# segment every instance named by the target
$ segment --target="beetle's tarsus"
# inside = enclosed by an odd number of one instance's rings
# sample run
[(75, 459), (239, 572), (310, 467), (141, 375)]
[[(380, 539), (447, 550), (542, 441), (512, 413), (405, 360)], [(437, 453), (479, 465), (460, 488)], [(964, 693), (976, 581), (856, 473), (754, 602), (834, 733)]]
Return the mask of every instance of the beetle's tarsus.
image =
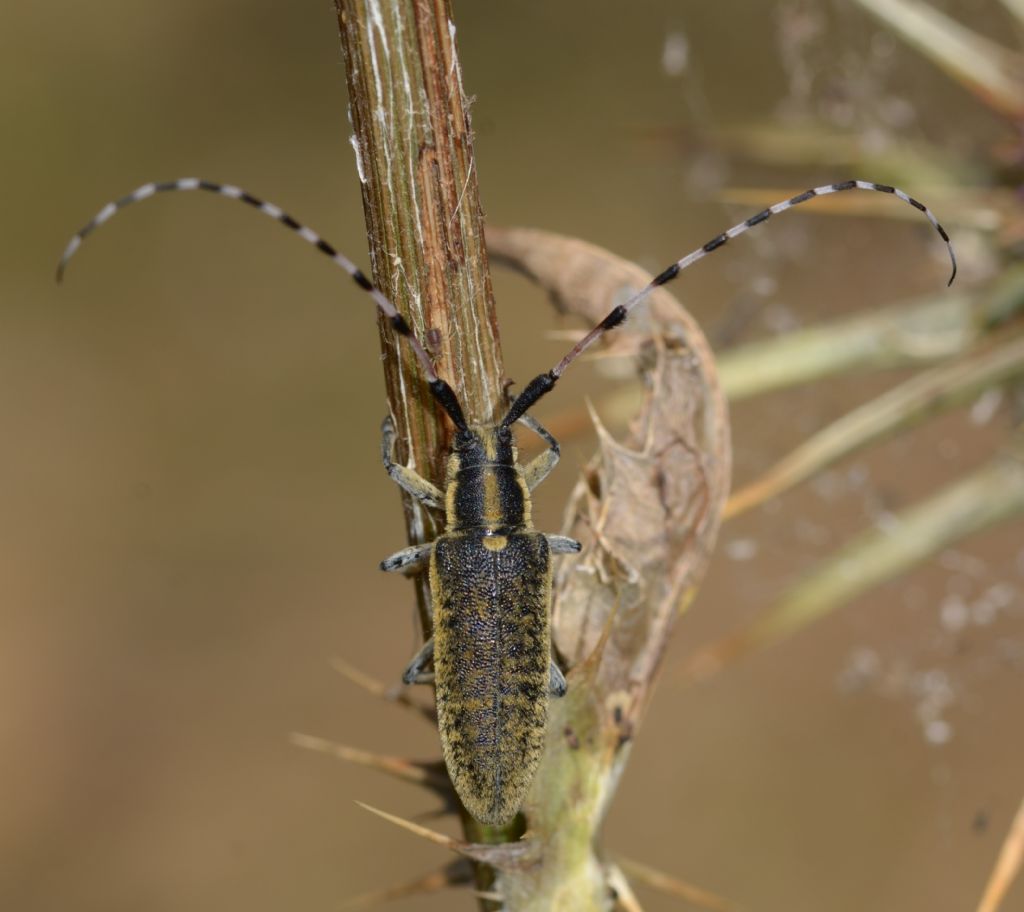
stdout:
[(550, 664), (549, 673), (549, 691), (550, 695), (556, 698), (564, 697), (568, 689), (568, 685), (564, 675), (553, 659)]
[(432, 636), (423, 645), (411, 661), (403, 673), (402, 678), (403, 683), (407, 685), (423, 683), (432, 683), (434, 678), (433, 672), (426, 672), (425, 668), (433, 660), (434, 650), (434, 640)]
[(582, 550), (582, 546), (580, 542), (567, 536), (549, 534), (545, 536), (552, 554), (559, 554), (578, 553)]

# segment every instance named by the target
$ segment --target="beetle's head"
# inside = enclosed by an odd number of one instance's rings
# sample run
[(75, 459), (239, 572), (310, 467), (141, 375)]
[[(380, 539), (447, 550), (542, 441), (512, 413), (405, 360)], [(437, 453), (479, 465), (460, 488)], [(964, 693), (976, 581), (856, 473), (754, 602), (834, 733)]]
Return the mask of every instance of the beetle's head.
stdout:
[(516, 457), (516, 451), (513, 434), (509, 427), (502, 425), (468, 427), (456, 432), (453, 443), (453, 449), (459, 455), (462, 466), (477, 464), (514, 464)]

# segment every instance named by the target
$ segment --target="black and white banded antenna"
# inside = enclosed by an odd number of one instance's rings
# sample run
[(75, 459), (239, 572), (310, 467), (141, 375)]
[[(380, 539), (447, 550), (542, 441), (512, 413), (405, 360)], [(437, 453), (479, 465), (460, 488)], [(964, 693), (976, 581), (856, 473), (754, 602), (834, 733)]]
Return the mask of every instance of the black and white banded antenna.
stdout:
[(513, 403), (502, 422), (507, 427), (516, 421), (543, 396), (552, 389), (565, 370), (585, 351), (607, 332), (623, 323), (635, 307), (649, 296), (655, 289), (672, 281), (683, 271), (738, 236), (763, 223), (773, 216), (820, 196), (856, 189), (891, 194), (922, 212), (946, 244), (952, 266), (947, 286), (951, 285), (957, 274), (956, 256), (948, 234), (928, 207), (903, 191), (892, 186), (861, 180), (848, 181), (815, 187), (769, 207), (730, 228), (671, 264), (625, 302), (613, 308), (604, 319), (579, 340), (552, 369), (537, 376), (523, 390)]
[(81, 229), (70, 239), (57, 266), (56, 279), (59, 284), (62, 280), (68, 264), (86, 237), (125, 207), (163, 192), (202, 190), (241, 201), (255, 208), (289, 228), (347, 272), (357, 285), (371, 296), (377, 307), (398, 335), (406, 339), (418, 359), (431, 391), (458, 429), (465, 430), (466, 422), (458, 399), (449, 384), (438, 376), (432, 360), (424, 347), (416, 337), (406, 319), (384, 293), (375, 286), (355, 264), (312, 229), (300, 223), (273, 203), (263, 201), (237, 186), (213, 182), (196, 178), (183, 178), (171, 181), (147, 183), (121, 198), (106, 205)]
[[(449, 384), (439, 377), (428, 353), (392, 302), (351, 261), (315, 232), (297, 221), (274, 204), (259, 199), (238, 187), (194, 178), (184, 178), (173, 181), (145, 184), (126, 196), (107, 204), (69, 241), (57, 268), (57, 281), (61, 281), (69, 261), (87, 236), (126, 206), (161, 192), (203, 190), (241, 201), (259, 210), (292, 230), (347, 272), (359, 287), (368, 293), (394, 330), (407, 341), (419, 361), (432, 393), (459, 430), (466, 430), (466, 423), (458, 399)], [(898, 188), (868, 181), (849, 180), (813, 188), (771, 206), (730, 228), (671, 264), (625, 302), (616, 306), (592, 329), (575, 344), (552, 369), (535, 377), (513, 402), (500, 426), (508, 427), (520, 419), (536, 402), (550, 391), (567, 368), (585, 351), (607, 332), (622, 324), (634, 308), (657, 288), (674, 280), (680, 273), (733, 239), (780, 213), (817, 197), (855, 189), (891, 194), (922, 212), (946, 244), (953, 269), (947, 284), (951, 285), (957, 273), (956, 256), (949, 236), (928, 207)]]

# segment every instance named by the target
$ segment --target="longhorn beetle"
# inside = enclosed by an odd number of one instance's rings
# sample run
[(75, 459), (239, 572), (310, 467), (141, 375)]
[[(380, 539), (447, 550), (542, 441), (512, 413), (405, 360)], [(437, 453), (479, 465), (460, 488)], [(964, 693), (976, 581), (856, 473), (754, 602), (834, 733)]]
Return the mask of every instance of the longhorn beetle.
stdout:
[[(510, 820), (519, 808), (542, 754), (549, 695), (564, 696), (567, 681), (551, 657), (550, 606), (553, 555), (578, 552), (582, 545), (567, 537), (536, 532), (531, 521), (531, 493), (557, 465), (560, 449), (555, 439), (528, 413), (579, 356), (608, 331), (620, 325), (653, 290), (675, 279), (683, 270), (770, 217), (819, 196), (855, 189), (890, 193), (921, 211), (946, 243), (952, 263), (951, 285), (958, 269), (950, 238), (929, 209), (899, 189), (858, 179), (817, 187), (774, 205), (737, 224), (667, 267), (582, 337), (553, 368), (532, 379), (515, 398), (498, 424), (470, 427), (453, 388), (438, 375), (426, 349), (390, 300), (348, 259), (325, 240), (275, 206), (235, 186), (190, 178), (147, 184), (105, 207), (69, 241), (57, 269), (57, 281), (85, 237), (127, 205), (166, 191), (203, 190), (245, 202), (287, 226), (338, 264), (372, 300), (417, 357), (431, 393), (455, 426), (453, 448), (447, 460), (444, 491), (394, 459), (395, 428), (389, 415), (383, 423), (382, 456), (387, 473), (403, 490), (429, 508), (445, 512), (445, 531), (432, 542), (406, 547), (381, 562), (383, 571), (429, 572), (434, 633), (409, 664), (402, 678), (407, 683), (434, 681), (443, 755), (454, 787), (469, 812), (483, 823), (500, 825)], [(547, 449), (524, 466), (519, 463), (511, 427), (519, 421), (545, 441)]]

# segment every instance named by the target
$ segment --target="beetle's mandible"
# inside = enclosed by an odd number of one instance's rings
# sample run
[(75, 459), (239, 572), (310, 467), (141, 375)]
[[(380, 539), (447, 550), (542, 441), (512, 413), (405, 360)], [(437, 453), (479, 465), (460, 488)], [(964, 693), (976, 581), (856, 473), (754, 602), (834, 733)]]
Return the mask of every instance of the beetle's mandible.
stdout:
[[(125, 206), (164, 191), (203, 190), (245, 202), (287, 226), (343, 268), (372, 299), (395, 331), (414, 350), (429, 391), (455, 425), (454, 447), (448, 458), (444, 492), (405, 466), (394, 463), (395, 430), (390, 419), (384, 420), (382, 454), (387, 472), (404, 490), (429, 508), (445, 511), (445, 531), (432, 542), (407, 547), (381, 562), (383, 570), (413, 573), (429, 569), (434, 632), (403, 674), (407, 683), (434, 680), (443, 754), (454, 787), (469, 812), (483, 823), (504, 824), (517, 813), (542, 756), (549, 695), (564, 695), (567, 682), (550, 655), (551, 556), (580, 550), (579, 543), (566, 537), (541, 533), (532, 527), (530, 494), (558, 463), (557, 441), (527, 411), (553, 388), (567, 367), (606, 332), (621, 324), (652, 290), (675, 279), (684, 269), (770, 217), (819, 196), (855, 189), (892, 194), (921, 211), (946, 243), (956, 277), (956, 260), (948, 235), (927, 207), (895, 187), (856, 180), (817, 187), (771, 206), (722, 233), (669, 266), (584, 335), (552, 369), (535, 377), (511, 404), (503, 418), (494, 426), (469, 426), (453, 388), (437, 375), (429, 354), (390, 300), (348, 259), (325, 240), (274, 205), (259, 199), (236, 186), (186, 178), (145, 185), (105, 207), (70, 240), (58, 265), (57, 280), (86, 236)], [(519, 421), (545, 440), (547, 449), (524, 466), (519, 464), (511, 429)]]

